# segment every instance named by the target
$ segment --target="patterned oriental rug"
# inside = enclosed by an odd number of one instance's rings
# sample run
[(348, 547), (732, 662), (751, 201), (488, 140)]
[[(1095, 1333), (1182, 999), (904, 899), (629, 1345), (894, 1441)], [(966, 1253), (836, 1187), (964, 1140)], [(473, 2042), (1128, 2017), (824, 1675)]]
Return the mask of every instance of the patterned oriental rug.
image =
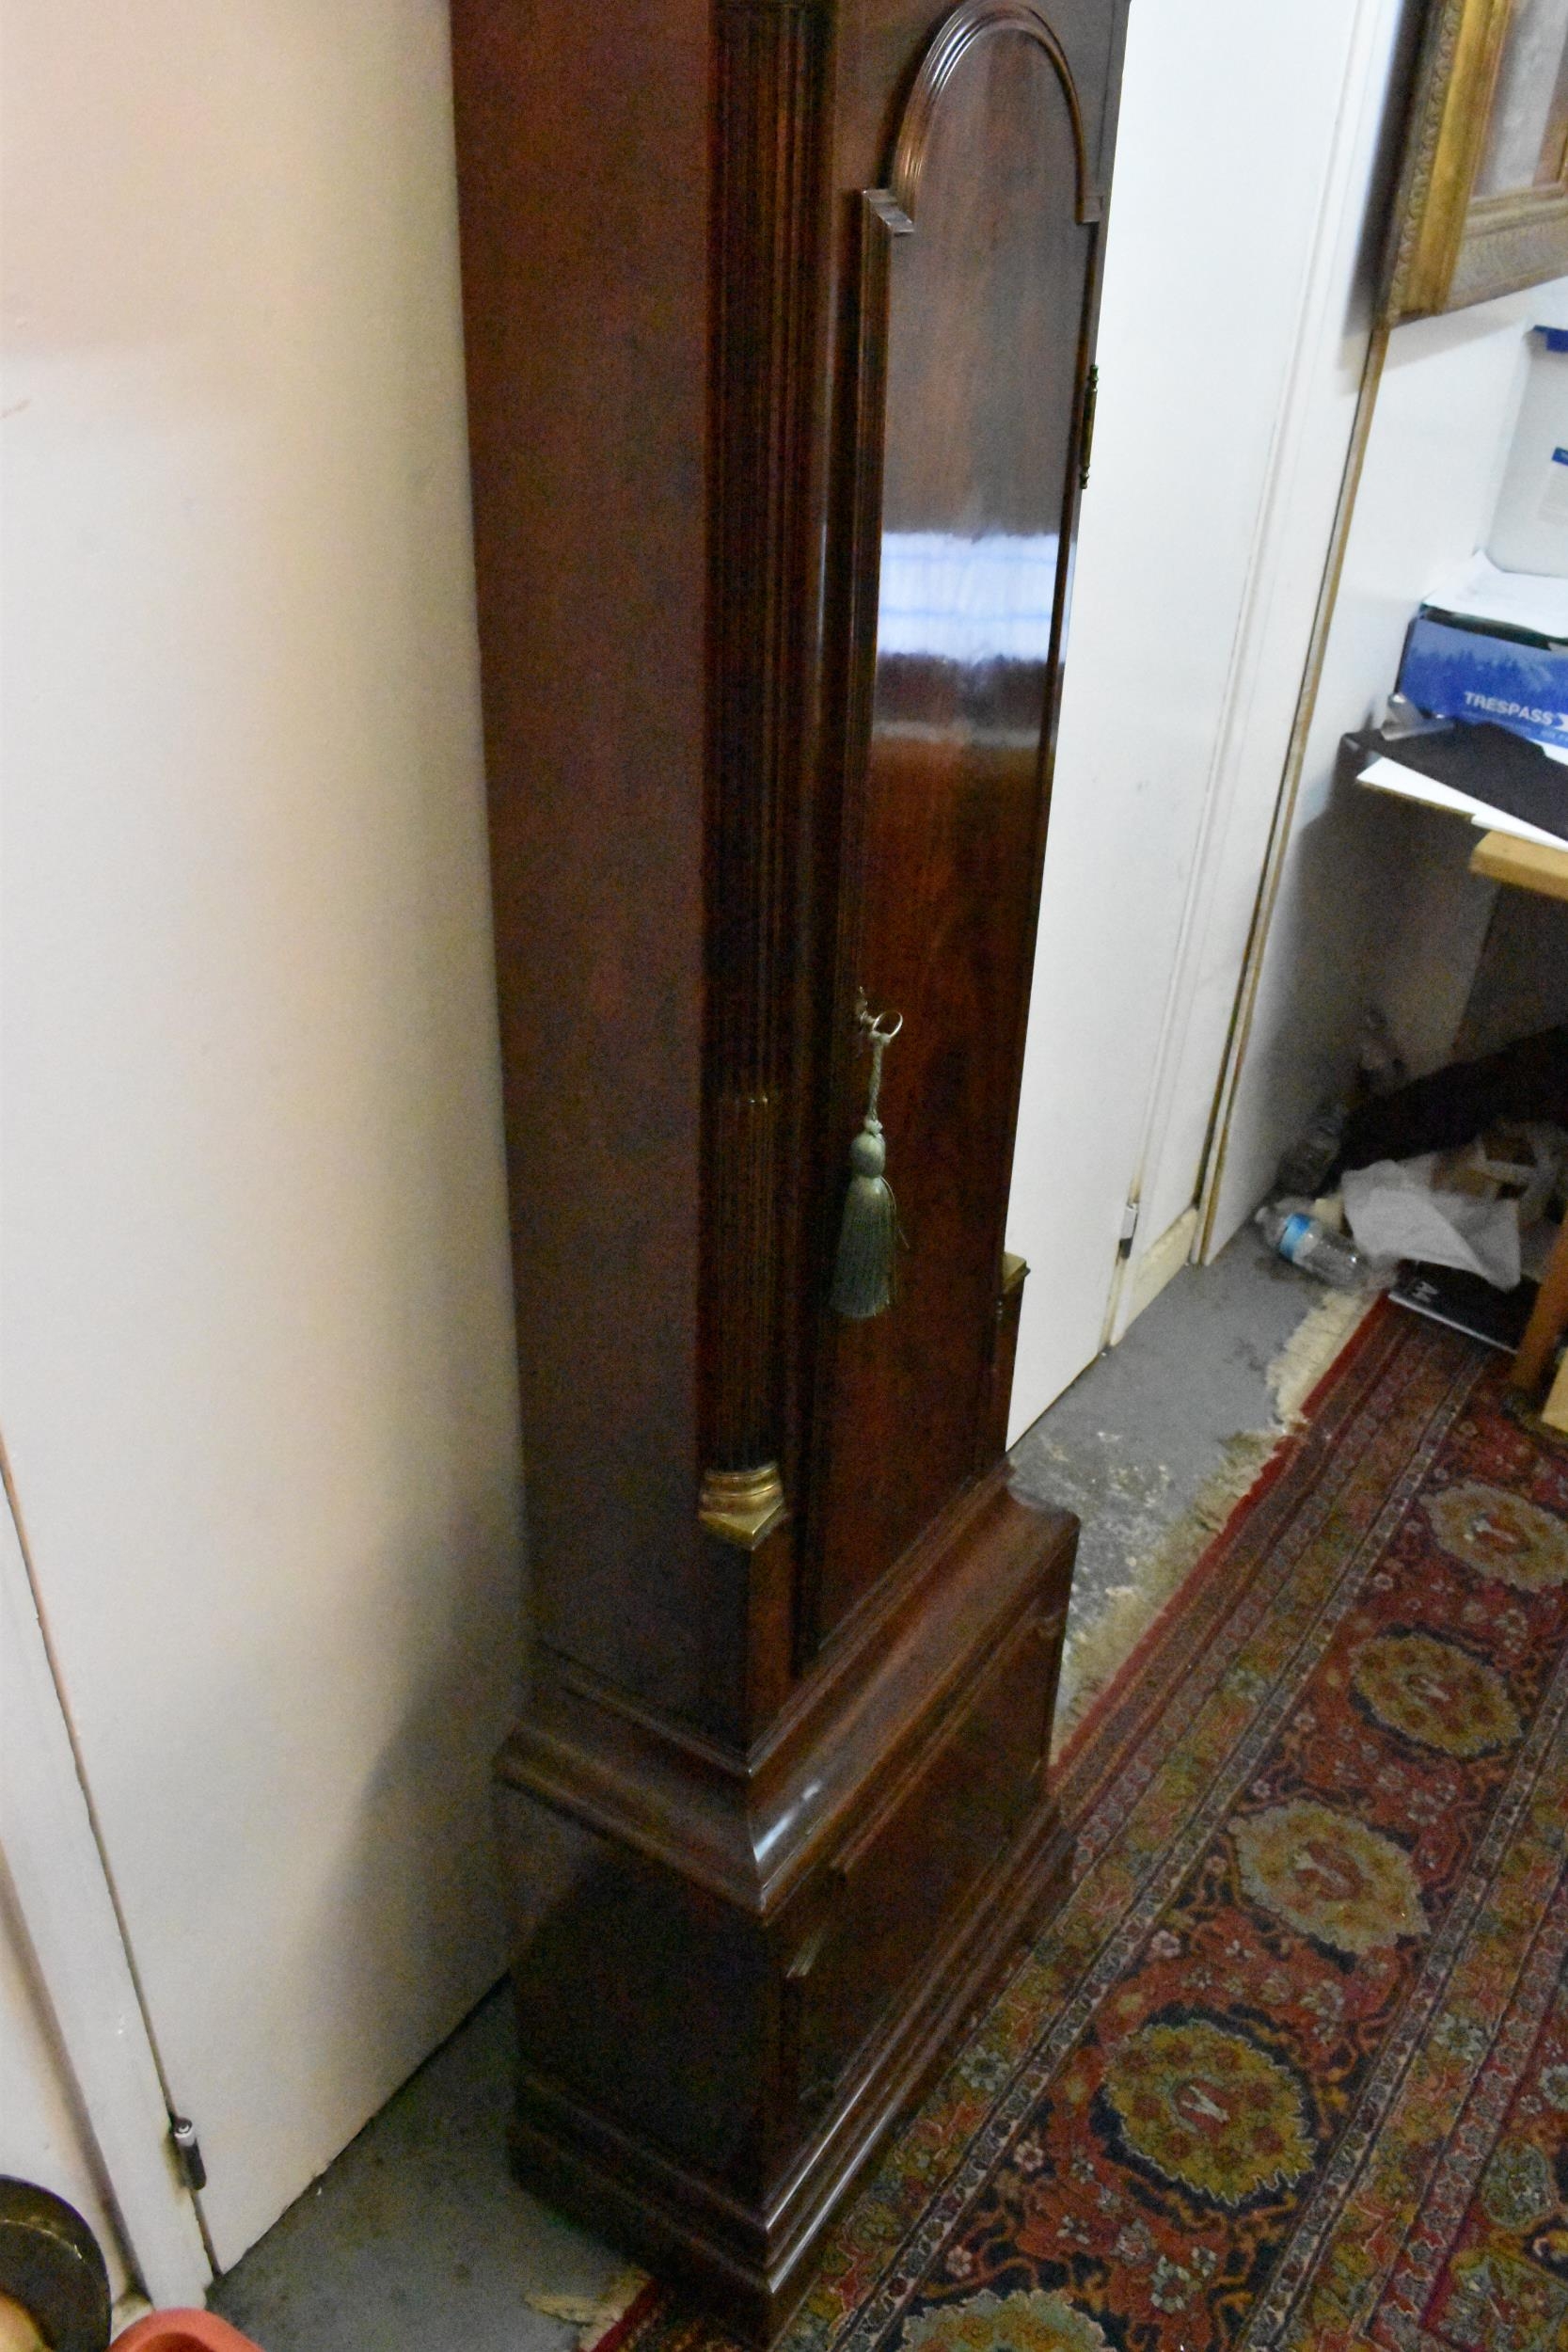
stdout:
[[(1061, 1767), (1064, 1798), (1077, 1835), (1074, 1891), (847, 2214), (785, 2345), (790, 2352), (1568, 2352), (1568, 1442), (1543, 1430), (1505, 1390), (1501, 1359), (1435, 1326), (1380, 1308), (1312, 1399), (1306, 1433), (1284, 1448), (1075, 1736)], [(599, 2343), (598, 2352), (721, 2352), (714, 2327), (653, 2285)]]

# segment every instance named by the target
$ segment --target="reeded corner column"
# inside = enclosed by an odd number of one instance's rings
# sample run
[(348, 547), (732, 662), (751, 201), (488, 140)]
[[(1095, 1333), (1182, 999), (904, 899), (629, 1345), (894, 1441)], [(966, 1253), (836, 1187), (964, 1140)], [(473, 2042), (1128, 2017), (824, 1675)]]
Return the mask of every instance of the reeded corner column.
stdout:
[(797, 864), (803, 785), (801, 739), (818, 219), (828, 15), (821, 0), (719, 0), (715, 12), (716, 174), (714, 194), (713, 458), (709, 554), (709, 794), (711, 841), (705, 1108), (704, 1419), (705, 1452), (697, 1514), (709, 1544), (711, 1620), (705, 1642), (705, 1678), (715, 1708), (741, 1745), (752, 1740), (787, 1692), (791, 1644), (789, 1505), (781, 1471), (784, 1328), (779, 1306), (790, 1279), (786, 1176), (792, 1125), (793, 999), (800, 944)]

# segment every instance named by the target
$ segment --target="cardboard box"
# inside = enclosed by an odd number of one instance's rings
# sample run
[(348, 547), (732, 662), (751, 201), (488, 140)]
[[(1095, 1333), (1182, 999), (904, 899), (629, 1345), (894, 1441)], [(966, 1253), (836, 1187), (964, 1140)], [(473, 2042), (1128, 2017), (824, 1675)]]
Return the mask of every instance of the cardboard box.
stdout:
[(1560, 747), (1568, 746), (1568, 645), (1490, 629), (1477, 621), (1435, 612), (1423, 606), (1408, 630), (1398, 688), (1418, 709), (1439, 717), (1491, 722), (1536, 741)]

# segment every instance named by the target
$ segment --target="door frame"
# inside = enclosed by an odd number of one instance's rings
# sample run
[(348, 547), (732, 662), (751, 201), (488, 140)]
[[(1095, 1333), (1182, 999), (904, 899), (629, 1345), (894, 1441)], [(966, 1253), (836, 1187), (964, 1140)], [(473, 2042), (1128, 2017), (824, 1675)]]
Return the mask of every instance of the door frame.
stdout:
[(197, 2201), (179, 2179), (169, 2135), (170, 2110), (91, 1808), (30, 1566), (23, 1518), (1, 1441), (4, 1508), (0, 1512), (0, 1784), (4, 1789), (3, 1856), (69, 2076), (119, 2220), (127, 2264), (155, 2306), (199, 2307), (213, 2275)]
[[(1215, 1222), (1229, 1125), (1345, 542), (1387, 335), (1373, 320), (1375, 249), (1367, 233), (1392, 167), (1412, 26), (1406, 0), (1358, 0), (1348, 41), (1340, 103), (1323, 173), (1317, 227), (1304, 270), (1291, 363), (1283, 377), (1267, 471), (1165, 1008), (1143, 1136), (1128, 1195), (1132, 1201), (1157, 1189), (1178, 1090), (1196, 1058), (1212, 1102), (1206, 1135), (1185, 1206), (1167, 1206), (1164, 1230), (1149, 1230), (1138, 1253), (1113, 1270), (1101, 1345), (1115, 1344), (1183, 1263), (1207, 1263), (1231, 1236)], [(1194, 1012), (1203, 973), (1220, 962), (1235, 973), (1224, 1028), (1202, 1037)]]

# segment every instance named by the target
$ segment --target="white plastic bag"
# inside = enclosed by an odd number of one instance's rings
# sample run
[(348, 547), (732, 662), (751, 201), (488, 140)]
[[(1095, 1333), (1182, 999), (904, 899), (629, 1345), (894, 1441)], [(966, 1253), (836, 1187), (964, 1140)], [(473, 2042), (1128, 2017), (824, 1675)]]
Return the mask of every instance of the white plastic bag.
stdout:
[(1568, 1161), (1568, 1134), (1546, 1122), (1510, 1121), (1458, 1152), (1427, 1154), (1402, 1162), (1383, 1161), (1344, 1175), (1342, 1196), (1346, 1217), (1357, 1245), (1374, 1258), (1410, 1258), (1476, 1273), (1499, 1289), (1513, 1289), (1521, 1278), (1521, 1238), (1534, 1235)]
[(1402, 1163), (1386, 1160), (1346, 1173), (1342, 1184), (1344, 1210), (1356, 1244), (1374, 1259), (1410, 1258), (1478, 1274), (1498, 1289), (1513, 1289), (1521, 1278), (1519, 1204), (1514, 1199), (1488, 1199), (1470, 1193), (1433, 1190), (1433, 1180), (1439, 1154), (1430, 1153)]

